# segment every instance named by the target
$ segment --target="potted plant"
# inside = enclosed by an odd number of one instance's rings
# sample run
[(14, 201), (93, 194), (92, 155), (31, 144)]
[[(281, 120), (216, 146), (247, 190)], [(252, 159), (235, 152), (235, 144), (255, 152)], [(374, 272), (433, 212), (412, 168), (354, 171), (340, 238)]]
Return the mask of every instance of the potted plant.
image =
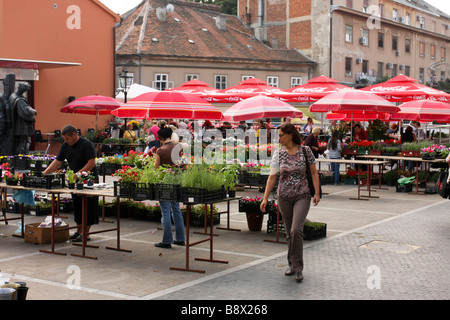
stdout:
[(224, 166), (221, 170), (223, 174), (224, 184), (225, 189), (228, 191), (228, 196), (231, 197), (235, 197), (236, 195), (236, 186), (237, 180), (240, 174), (240, 165), (236, 163), (232, 163), (234, 164), (228, 164)]
[(395, 186), (396, 182), (399, 178), (401, 174), (401, 170), (395, 169), (394, 170), (390, 170), (384, 173), (382, 177), (383, 181), (389, 186)]
[(73, 170), (67, 170), (66, 174), (66, 178), (68, 182), (68, 188), (70, 189), (74, 189), (75, 187), (76, 179), (77, 181), (76, 176)]
[(3, 177), (7, 185), (17, 185), (19, 181), (23, 179), (23, 174), (21, 173), (10, 173), (12, 172), (8, 170), (4, 172)]
[(303, 232), (303, 239), (306, 240), (313, 240), (318, 239), (326, 236), (327, 223), (317, 222), (312, 222), (308, 220), (306, 220), (304, 225)]
[(357, 179), (358, 171), (354, 169), (350, 168), (349, 167), (344, 176), (344, 184), (349, 185), (357, 185)]
[(274, 202), (270, 200), (266, 208), (266, 212), (261, 212), (260, 207), (262, 201), (261, 197), (256, 196), (255, 198), (247, 197), (239, 200), (239, 212), (245, 212), (247, 220), (248, 227), (250, 231), (261, 231), (262, 226), (263, 222), (264, 216), (267, 213), (271, 210), (274, 210)]

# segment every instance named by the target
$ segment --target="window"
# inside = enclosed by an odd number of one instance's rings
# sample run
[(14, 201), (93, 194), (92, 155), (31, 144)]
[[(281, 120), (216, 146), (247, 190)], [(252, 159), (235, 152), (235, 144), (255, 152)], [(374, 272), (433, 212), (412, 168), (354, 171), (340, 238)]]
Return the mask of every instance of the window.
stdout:
[(406, 25), (410, 25), (411, 21), (411, 15), (410, 13), (406, 13), (405, 19), (405, 23)]
[(441, 75), (440, 79), (442, 79), (439, 81), (444, 82), (445, 80), (445, 71), (441, 71)]
[(410, 53), (410, 48), (411, 50), (410, 46), (410, 42), (411, 43), (410, 39), (405, 39), (405, 53)]
[(348, 58), (348, 56), (345, 61), (345, 75), (347, 76), (351, 76), (352, 74), (352, 58)]
[(380, 17), (384, 17), (385, 6), (383, 4), (379, 4), (379, 9)]
[(424, 68), (420, 68), (419, 71), (419, 83), (422, 83), (420, 84), (424, 83)]
[(361, 44), (368, 46), (369, 44), (369, 30), (365, 29), (362, 29), (362, 39), (363, 39)]
[(169, 88), (168, 75), (169, 74), (155, 74), (155, 80), (153, 83), (153, 88), (157, 89), (158, 90), (164, 90)]
[(394, 77), (398, 75), (398, 66), (397, 64), (393, 64), (392, 73), (392, 77)]
[(384, 63), (382, 62), (378, 62), (377, 65), (377, 77), (381, 78), (383, 77), (384, 67)]
[(215, 78), (215, 88), (219, 90), (222, 90), (226, 88), (227, 86), (227, 76), (225, 75), (216, 75)]
[(435, 59), (436, 55), (436, 47), (435, 45), (431, 45), (430, 48), (430, 57), (431, 59)]
[(423, 42), (419, 42), (419, 56), (424, 57), (425, 55), (425, 43)]
[(398, 22), (399, 20), (398, 9), (393, 9), (392, 18), (392, 20)]
[(346, 6), (349, 8), (353, 8), (353, 0), (346, 0)]
[(396, 50), (394, 51), (398, 50), (398, 36), (392, 36), (392, 50)]
[(410, 76), (410, 66), (405, 66), (405, 74), (406, 76)]
[(242, 81), (243, 81), (250, 79), (255, 77), (253, 76), (247, 75), (243, 75), (242, 77)]
[(384, 48), (384, 33), (380, 32), (378, 32), (378, 48)]
[(279, 77), (277, 76), (268, 76), (267, 79), (267, 84), (274, 87), (278, 88), (279, 86)]
[(199, 80), (199, 75), (197, 74), (186, 74), (186, 81), (197, 80)]
[(445, 47), (441, 47), (441, 60), (446, 60), (446, 49)]
[(421, 29), (425, 29), (425, 18), (422, 18), (420, 21), (420, 27)]
[(291, 77), (291, 88), (298, 86), (303, 84), (302, 77)]
[(348, 42), (352, 42), (352, 38), (353, 28), (352, 26), (346, 25), (345, 32), (345, 41)]
[(363, 60), (362, 65), (362, 73), (367, 74), (368, 74), (369, 70), (369, 61), (367, 60)]

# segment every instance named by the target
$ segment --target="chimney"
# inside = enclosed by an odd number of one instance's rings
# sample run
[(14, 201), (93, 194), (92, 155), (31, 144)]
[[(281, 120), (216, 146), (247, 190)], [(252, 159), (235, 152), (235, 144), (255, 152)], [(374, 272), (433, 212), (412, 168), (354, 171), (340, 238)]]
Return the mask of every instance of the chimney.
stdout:
[(221, 14), (215, 18), (216, 22), (216, 27), (220, 30), (225, 31), (226, 29), (226, 17), (223, 15)]
[(166, 21), (167, 11), (166, 7), (157, 7), (156, 10), (156, 16), (159, 21)]

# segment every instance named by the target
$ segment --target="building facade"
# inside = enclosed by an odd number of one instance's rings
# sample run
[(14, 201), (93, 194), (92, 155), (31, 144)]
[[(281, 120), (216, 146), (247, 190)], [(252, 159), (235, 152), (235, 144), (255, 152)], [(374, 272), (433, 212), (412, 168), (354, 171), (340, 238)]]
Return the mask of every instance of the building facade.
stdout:
[[(68, 102), (70, 96), (76, 98), (95, 94), (115, 96), (115, 27), (121, 18), (97, 0), (83, 0), (79, 1), (69, 0), (22, 0), (18, 1), (0, 0), (0, 92), (3, 93), (2, 79), (9, 73), (15, 73), (17, 82), (28, 81), (32, 86), (27, 99), (37, 111), (35, 127), (45, 133), (51, 133), (70, 123), (81, 129), (83, 134), (88, 128), (95, 128), (95, 116), (60, 113), (60, 109)], [(102, 125), (102, 120), (110, 117), (101, 116), (99, 121)], [(57, 152), (57, 148), (50, 151)]]
[(212, 87), (222, 89), (233, 86), (250, 77), (261, 79), (278, 88), (289, 88), (306, 82), (314, 72), (315, 62), (296, 49), (272, 48), (255, 38), (253, 30), (245, 26), (243, 22), (235, 16), (222, 14), (218, 6), (182, 1), (171, 1), (167, 7), (166, 2), (154, 0), (145, 0), (139, 6), (122, 16), (123, 20), (116, 33), (117, 43), (116, 49), (117, 71), (119, 75), (125, 68), (134, 78), (134, 82), (158, 89), (174, 88), (189, 80), (197, 79), (207, 83)]
[(450, 79), (450, 67), (447, 56), (450, 49), (450, 17), (444, 13), (421, 0), (238, 0), (238, 16), (255, 31), (255, 36), (272, 47), (286, 46), (288, 48), (300, 50), (316, 62), (315, 76), (327, 75), (347, 85), (359, 87), (382, 81), (383, 77), (391, 77), (401, 74), (409, 75), (424, 84)]

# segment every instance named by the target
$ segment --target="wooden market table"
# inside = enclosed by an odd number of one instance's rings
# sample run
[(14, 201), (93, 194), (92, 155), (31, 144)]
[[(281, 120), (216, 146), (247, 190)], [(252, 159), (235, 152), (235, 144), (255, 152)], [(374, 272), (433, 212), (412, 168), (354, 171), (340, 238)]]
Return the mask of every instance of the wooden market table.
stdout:
[[(214, 254), (213, 245), (213, 239), (215, 235), (213, 233), (213, 205), (217, 203), (223, 202), (227, 201), (227, 210), (222, 212), (216, 213), (218, 214), (227, 213), (227, 228), (221, 228), (227, 230), (240, 231), (238, 230), (229, 228), (230, 201), (238, 200), (243, 197), (234, 197), (232, 198), (225, 198), (220, 200), (216, 200), (202, 203), (189, 203), (191, 202), (184, 203), (186, 206), (186, 219), (185, 223), (186, 227), (186, 242), (185, 246), (186, 248), (186, 252), (185, 267), (170, 267), (171, 270), (186, 271), (192, 272), (205, 273), (205, 270), (191, 269), (189, 266), (189, 248), (196, 245), (204, 242), (209, 241), (210, 255), (208, 259), (202, 258), (194, 258), (198, 261), (202, 261), (220, 263), (228, 264), (228, 261), (214, 259), (213, 254)], [(210, 206), (210, 218), (209, 233), (206, 233), (207, 224), (206, 223), (206, 214), (207, 210), (205, 208), (205, 233), (201, 233), (209, 236), (209, 237), (196, 242), (190, 243), (189, 237), (190, 221), (191, 209), (193, 205), (203, 205)]]
[[(371, 194), (374, 190), (371, 186), (371, 182), (373, 171), (373, 166), (378, 165), (380, 168), (389, 161), (381, 160), (366, 160), (338, 159), (318, 158), (315, 160), (319, 163), (328, 163), (330, 162), (344, 164), (348, 165), (352, 164), (367, 165), (368, 167), (366, 182), (363, 184), (363, 180), (361, 180), (361, 176), (362, 172), (361, 170), (361, 166), (358, 166), (357, 178), (358, 192), (358, 197), (349, 199), (356, 200), (370, 200), (364, 198), (379, 198), (378, 196), (374, 196)], [(361, 196), (361, 191), (368, 191), (369, 195), (365, 196)], [(380, 173), (379, 178), (379, 185), (381, 185), (381, 180), (382, 178)], [(368, 188), (366, 189), (361, 189), (364, 184)]]
[[(62, 255), (66, 255), (65, 253), (57, 252), (55, 250), (54, 236), (55, 228), (54, 230), (55, 208), (55, 196), (61, 194), (75, 194), (81, 196), (82, 200), (82, 233), (83, 235), (81, 244), (73, 244), (76, 245), (80, 245), (82, 249), (81, 255), (73, 253), (70, 255), (74, 256), (93, 259), (98, 259), (95, 257), (86, 255), (86, 247), (95, 248), (99, 246), (87, 245), (87, 236), (90, 234), (102, 233), (103, 232), (117, 231), (117, 247), (106, 247), (106, 249), (128, 252), (133, 252), (130, 250), (122, 249), (120, 246), (120, 198), (114, 195), (113, 190), (109, 189), (95, 189), (85, 188), (81, 190), (64, 188), (53, 189), (37, 188), (30, 188), (17, 185), (18, 186), (6, 185), (4, 182), (0, 183), (0, 187), (5, 196), (8, 188), (18, 191), (21, 190), (31, 190), (51, 194), (52, 198), (51, 202), (52, 206), (51, 246), (51, 250), (45, 250), (41, 249), (40, 252)], [(116, 228), (112, 228), (108, 229), (90, 232), (86, 235), (87, 209), (87, 198), (95, 196), (117, 197), (117, 223)], [(22, 217), (13, 219), (22, 219), (22, 236), (24, 236), (24, 216), (23, 203), (22, 205)], [(76, 227), (59, 228), (59, 231), (76, 228)], [(59, 215), (59, 203), (58, 204), (57, 209)], [(57, 202), (59, 202), (59, 197), (58, 198)]]
[[(444, 159), (425, 160), (420, 157), (412, 157), (398, 156), (376, 155), (361, 155), (358, 157), (363, 157), (369, 159), (380, 159), (400, 161), (411, 161), (415, 162), (416, 172), (416, 191), (412, 194), (424, 195), (427, 193), (423, 192), (419, 192), (419, 186), (420, 182), (425, 182), (425, 188), (426, 190), (427, 177), (430, 167), (432, 163), (438, 163), (447, 161)], [(419, 181), (419, 163), (425, 164), (425, 181)]]

